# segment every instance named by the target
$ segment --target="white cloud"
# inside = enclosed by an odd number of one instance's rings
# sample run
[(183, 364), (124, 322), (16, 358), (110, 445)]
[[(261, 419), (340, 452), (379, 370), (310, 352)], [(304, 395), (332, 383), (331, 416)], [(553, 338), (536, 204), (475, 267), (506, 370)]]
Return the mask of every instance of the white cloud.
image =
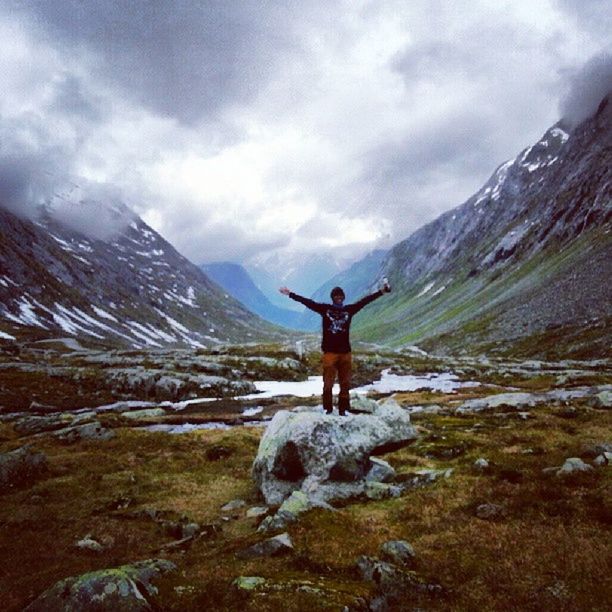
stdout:
[(570, 0), (533, 2), (460, 1), (447, 3), (389, 1), (267, 4), (254, 10), (252, 4), (182, 2), (175, 14), (163, 5), (135, 1), (128, 12), (120, 11), (121, 3), (67, 0), (63, 3), (42, 1), (0, 10), (0, 65), (4, 94), (0, 99), (0, 152), (4, 170), (0, 175), (0, 198), (14, 209), (27, 210), (79, 176), (85, 184), (105, 184), (195, 263), (229, 258), (240, 262), (269, 250), (281, 252), (334, 250), (355, 256), (396, 241), (475, 192), (497, 165), (531, 143), (558, 118), (557, 103), (579, 66), (601, 50), (607, 35), (598, 25), (596, 10), (583, 10)]

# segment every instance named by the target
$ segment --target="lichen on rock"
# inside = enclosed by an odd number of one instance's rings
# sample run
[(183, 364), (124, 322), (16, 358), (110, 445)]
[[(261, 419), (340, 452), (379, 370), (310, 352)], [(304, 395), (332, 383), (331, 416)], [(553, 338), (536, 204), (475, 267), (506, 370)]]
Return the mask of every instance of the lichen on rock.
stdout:
[(178, 569), (172, 562), (162, 559), (152, 559), (114, 568), (94, 571), (78, 576), (67, 578), (58, 582), (25, 608), (23, 612), (79, 612), (83, 610), (95, 610), (101, 612), (136, 612), (154, 610), (151, 600), (159, 592), (152, 582), (164, 574)]
[(323, 503), (361, 495), (366, 491), (366, 478), (372, 467), (371, 455), (396, 449), (409, 444), (416, 439), (416, 432), (410, 422), (409, 414), (393, 401), (378, 405), (374, 413), (343, 416), (326, 415), (315, 410), (307, 411), (281, 411), (274, 416), (262, 438), (252, 470), (253, 477), (268, 505), (279, 505), (294, 491), (303, 491), (313, 503)]

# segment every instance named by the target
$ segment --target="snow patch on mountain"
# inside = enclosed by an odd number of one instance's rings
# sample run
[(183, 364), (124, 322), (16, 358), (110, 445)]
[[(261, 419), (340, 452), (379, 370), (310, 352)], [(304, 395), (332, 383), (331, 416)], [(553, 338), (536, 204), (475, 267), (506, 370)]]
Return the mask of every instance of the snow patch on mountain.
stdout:
[(426, 294), (432, 289), (435, 284), (434, 280), (426, 285), (416, 297), (421, 297)]

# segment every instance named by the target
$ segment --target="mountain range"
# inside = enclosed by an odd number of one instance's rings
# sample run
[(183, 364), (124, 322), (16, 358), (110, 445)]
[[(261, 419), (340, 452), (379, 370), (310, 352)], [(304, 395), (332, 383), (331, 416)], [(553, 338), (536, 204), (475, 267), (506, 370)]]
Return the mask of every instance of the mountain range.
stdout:
[[(308, 330), (313, 328), (302, 322), (302, 316), (300, 312), (286, 308), (282, 308), (272, 303), (268, 298), (255, 284), (246, 269), (239, 264), (228, 262), (216, 262), (208, 264), (204, 264), (200, 266), (207, 276), (217, 283), (250, 310), (266, 320), (288, 328)], [(285, 302), (289, 302), (285, 296)]]
[[(585, 357), (606, 355), (610, 344), (611, 282), (612, 105), (609, 96), (602, 101), (595, 115), (575, 127), (559, 122), (546, 131), (540, 140), (497, 168), (486, 183), (464, 203), (422, 227), (388, 251), (376, 251), (329, 280), (313, 296), (327, 302), (331, 286), (343, 285), (350, 300), (374, 290), (384, 276), (390, 280), (394, 290), (354, 318), (354, 339), (398, 347), (413, 345), (435, 352), (491, 352), (539, 356), (566, 355)], [(271, 305), (240, 267), (226, 265), (199, 269), (124, 205), (85, 200), (78, 203), (80, 218), (115, 217), (125, 220), (113, 236), (97, 237), (64, 222), (46, 208), (33, 220), (0, 207), (0, 340), (12, 340), (72, 337), (98, 343), (138, 348), (168, 346), (202, 347), (220, 343), (285, 339), (292, 333), (263, 320), (254, 312), (285, 326), (315, 330), (319, 320)], [(275, 265), (280, 285), (300, 267), (280, 259)], [(321, 275), (320, 261), (310, 267)]]

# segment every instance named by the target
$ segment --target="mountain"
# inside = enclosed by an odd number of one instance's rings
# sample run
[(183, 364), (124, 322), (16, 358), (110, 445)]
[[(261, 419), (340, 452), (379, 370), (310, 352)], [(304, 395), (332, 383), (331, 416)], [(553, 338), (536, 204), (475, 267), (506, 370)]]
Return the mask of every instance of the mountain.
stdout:
[(248, 262), (245, 267), (252, 279), (273, 304), (286, 308), (293, 308), (301, 312), (302, 307), (278, 294), (278, 287), (285, 285), (297, 293), (304, 295), (310, 295), (328, 279), (342, 270), (344, 266), (341, 260), (330, 253), (324, 253), (308, 255), (301, 253), (289, 254), (281, 251), (256, 257)]
[[(358, 315), (354, 324), (355, 338), (399, 346), (417, 343), (430, 351), (491, 351), (524, 355), (589, 357), (608, 354), (612, 298), (611, 206), (612, 180), (612, 104), (609, 96), (602, 101), (596, 114), (572, 129), (561, 121), (547, 131), (539, 141), (498, 167), (482, 188), (460, 206), (446, 213), (394, 246), (382, 261), (376, 277), (353, 288), (356, 293), (367, 293), (379, 278), (387, 275), (394, 287), (393, 293), (369, 307), (366, 315)], [(335, 278), (334, 283), (348, 286), (352, 276), (367, 279), (368, 260), (354, 265), (351, 272)]]
[[(124, 207), (113, 205), (110, 213), (128, 219), (119, 233), (105, 240), (89, 237), (46, 213), (33, 222), (0, 207), (0, 339), (36, 339), (72, 336), (94, 343), (133, 347), (187, 346), (198, 347), (219, 343), (279, 338), (287, 335), (254, 315), (227, 294), (143, 221)], [(81, 218), (102, 219), (101, 210), (108, 214), (109, 205), (83, 201), (80, 206), (91, 209), (82, 211)]]
[[(207, 275), (250, 310), (268, 321), (287, 327), (297, 329), (312, 329), (301, 324), (301, 314), (293, 310), (284, 309), (272, 304), (259, 288), (255, 285), (245, 268), (238, 264), (227, 262), (217, 262), (209, 264), (204, 264), (200, 266)], [(289, 302), (286, 297), (284, 297), (285, 301)]]

